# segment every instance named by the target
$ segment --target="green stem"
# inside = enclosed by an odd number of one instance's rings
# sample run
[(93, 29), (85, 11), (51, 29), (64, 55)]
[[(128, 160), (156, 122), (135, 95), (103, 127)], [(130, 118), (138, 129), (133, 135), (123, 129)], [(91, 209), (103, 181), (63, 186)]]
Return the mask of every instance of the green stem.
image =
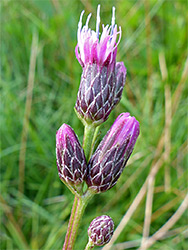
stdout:
[(86, 160), (88, 163), (89, 158), (91, 154), (92, 144), (94, 138), (95, 130), (96, 129), (94, 125), (90, 124), (92, 125), (85, 125), (84, 134), (83, 144), (83, 148), (85, 153)]
[(80, 222), (81, 219), (84, 211), (90, 199), (93, 195), (88, 191), (87, 190), (86, 194), (80, 197), (76, 196), (73, 204), (71, 215), (69, 222), (67, 233), (65, 239), (64, 245), (62, 250), (73, 250), (73, 248), (77, 234)]
[(85, 250), (90, 250), (94, 248), (94, 243), (93, 242), (89, 240), (88, 244), (86, 246)]
[(70, 236), (72, 226), (75, 214), (77, 207), (78, 199), (77, 201), (77, 196), (75, 196), (74, 201), (72, 208), (71, 215), (69, 221), (69, 223), (66, 235), (65, 240), (63, 247), (63, 250), (66, 249), (68, 249), (68, 243)]
[(91, 147), (89, 159), (90, 159), (91, 156), (93, 152), (95, 145), (98, 133), (100, 126), (99, 126), (95, 128), (95, 130), (92, 142)]

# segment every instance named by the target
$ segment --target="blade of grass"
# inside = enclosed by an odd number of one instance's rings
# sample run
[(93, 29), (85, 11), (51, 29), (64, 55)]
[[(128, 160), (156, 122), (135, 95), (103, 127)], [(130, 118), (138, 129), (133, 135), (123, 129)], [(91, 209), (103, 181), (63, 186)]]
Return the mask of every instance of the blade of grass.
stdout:
[[(115, 244), (114, 246), (114, 250), (122, 250), (138, 247), (140, 245), (141, 239), (139, 239), (137, 240), (129, 241)], [(177, 228), (166, 233), (161, 239), (166, 239), (170, 237), (175, 236), (178, 234), (185, 232), (186, 228), (186, 226), (178, 228)]]
[(174, 115), (177, 110), (181, 97), (182, 92), (188, 76), (188, 57), (185, 62), (185, 64), (181, 77), (180, 81), (172, 97), (172, 115)]
[(171, 124), (172, 120), (171, 115), (171, 93), (170, 86), (166, 84), (165, 87), (165, 134), (164, 132), (165, 139), (164, 137), (165, 143), (165, 191), (168, 192), (170, 191), (171, 187), (171, 180), (170, 165), (170, 161), (171, 143)]
[(23, 7), (21, 8), (23, 9), (21, 9), (24, 16), (26, 17), (42, 31), (48, 37), (54, 42), (56, 42), (55, 34), (51, 31), (53, 30), (48, 29), (47, 25), (40, 19), (33, 13), (27, 9)]
[[(126, 41), (123, 41), (124, 47), (123, 45), (119, 51), (119, 53), (122, 57), (128, 50), (129, 48), (130, 50), (131, 45), (135, 43), (134, 42), (140, 34), (141, 34), (145, 27), (145, 19), (139, 26), (137, 29), (129, 39), (126, 38)], [(151, 10), (149, 14), (150, 18), (151, 19), (152, 19), (154, 15), (155, 15), (162, 5), (164, 1), (165, 0), (160, 0), (156, 2), (156, 3)]]
[(167, 203), (162, 206), (152, 214), (151, 221), (152, 222), (156, 220), (158, 218), (163, 214), (168, 211), (176, 205), (182, 198), (181, 196), (178, 196), (176, 197)]
[(145, 242), (145, 249), (146, 249), (150, 247), (158, 240), (162, 238), (168, 231), (180, 218), (188, 207), (188, 194), (187, 194), (184, 199), (180, 206), (179, 207), (170, 219), (154, 234), (146, 241)]
[(7, 226), (9, 230), (13, 238), (14, 236), (15, 241), (18, 245), (19, 249), (29, 249), (29, 246), (22, 231), (14, 217), (11, 211), (11, 209), (7, 203), (1, 195), (0, 196), (1, 208), (2, 208), (5, 214), (8, 219), (8, 221)]
[(26, 101), (24, 118), (23, 119), (23, 126), (21, 138), (21, 144), (19, 158), (19, 185), (18, 189), (21, 194), (24, 193), (24, 189), (25, 169), (25, 161), (26, 151), (27, 137), (28, 133), (29, 121), (31, 110), (33, 92), (35, 75), (36, 60), (37, 56), (38, 44), (38, 35), (35, 31), (33, 34), (32, 41), (30, 59), (29, 70), (27, 88)]
[(141, 243), (141, 247), (139, 247), (143, 250), (145, 250), (144, 243), (147, 239), (149, 237), (150, 229), (151, 220), (152, 210), (153, 200), (154, 190), (155, 180), (155, 176), (151, 176), (149, 180), (148, 179), (147, 194), (146, 202), (145, 213), (145, 217), (144, 221), (143, 234)]
[(171, 142), (171, 124), (172, 120), (171, 115), (171, 92), (169, 84), (167, 82), (168, 77), (168, 73), (167, 69), (165, 56), (163, 52), (159, 53), (159, 63), (162, 79), (162, 80), (165, 85), (165, 130), (164, 134), (165, 148), (165, 190), (166, 192), (170, 190), (171, 183), (170, 168), (169, 163), (170, 165), (169, 158), (170, 160)]
[(146, 40), (146, 51), (147, 69), (147, 91), (148, 107), (149, 105), (148, 109), (150, 120), (151, 123), (151, 118), (152, 116), (150, 114), (152, 110), (153, 103), (152, 96), (153, 98), (152, 87), (151, 77), (153, 69), (152, 68), (152, 57), (151, 40), (151, 19), (149, 13), (150, 8), (150, 4), (148, 0), (146, 0), (144, 1), (145, 17), (145, 22)]

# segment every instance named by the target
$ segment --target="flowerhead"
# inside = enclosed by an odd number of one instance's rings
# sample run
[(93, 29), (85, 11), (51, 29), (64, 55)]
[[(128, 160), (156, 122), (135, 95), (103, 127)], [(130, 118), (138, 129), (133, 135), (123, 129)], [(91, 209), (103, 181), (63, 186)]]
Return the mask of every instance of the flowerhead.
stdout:
[(119, 26), (119, 31), (115, 21), (115, 9), (113, 6), (111, 25), (103, 26), (103, 30), (101, 36), (99, 31), (100, 23), (100, 6), (99, 4), (97, 11), (96, 31), (89, 29), (89, 21), (91, 17), (91, 13), (87, 18), (86, 23), (82, 28), (82, 18), (85, 11), (82, 11), (79, 22), (77, 35), (78, 39), (78, 43), (75, 50), (76, 52), (76, 56), (83, 69), (82, 75), (75, 108), (79, 118), (81, 119), (84, 124), (93, 124), (98, 125), (105, 121), (116, 104), (120, 101), (126, 77), (126, 69), (123, 62), (116, 62), (117, 47), (121, 38), (121, 29)]
[(99, 145), (89, 162), (88, 168), (88, 172), (86, 181), (89, 188), (92, 192), (98, 193), (106, 191), (114, 186), (119, 178), (132, 152), (138, 136), (139, 134), (139, 124), (137, 120), (129, 115), (129, 113), (121, 113), (116, 120)]
[(77, 192), (77, 191), (82, 189), (78, 187), (83, 183), (86, 175), (87, 165), (85, 157), (84, 152), (75, 133), (72, 128), (68, 125), (67, 124), (63, 124), (59, 129), (56, 134), (56, 154), (58, 171), (60, 179), (72, 190), (71, 187)]
[(103, 216), (96, 217), (91, 223), (88, 229), (88, 235), (91, 242), (93, 242), (93, 245), (100, 246), (102, 246), (108, 243), (110, 240), (113, 234), (114, 226), (113, 220), (108, 216), (106, 215), (101, 215)]

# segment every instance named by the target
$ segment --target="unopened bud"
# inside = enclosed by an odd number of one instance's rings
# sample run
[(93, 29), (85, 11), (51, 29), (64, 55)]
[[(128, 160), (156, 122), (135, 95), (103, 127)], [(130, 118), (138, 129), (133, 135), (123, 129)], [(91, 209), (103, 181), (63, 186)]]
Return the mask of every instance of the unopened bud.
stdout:
[(88, 229), (88, 232), (89, 240), (93, 242), (94, 245), (98, 246), (102, 246), (108, 243), (110, 240), (113, 234), (114, 226), (113, 220), (108, 216), (107, 215), (103, 215), (94, 219), (91, 223)]
[(99, 145), (89, 162), (88, 169), (87, 177), (86, 181), (89, 188), (91, 190), (95, 193), (98, 193), (106, 191), (114, 186), (119, 178), (132, 152), (138, 136), (139, 134), (139, 122), (135, 118), (130, 116), (129, 113), (121, 113), (116, 120)]
[(56, 151), (57, 165), (60, 179), (64, 182), (76, 189), (78, 185), (82, 184), (83, 180), (85, 179), (87, 166), (85, 157), (84, 152), (75, 133), (72, 128), (68, 125), (67, 124), (63, 124), (59, 129), (56, 134)]

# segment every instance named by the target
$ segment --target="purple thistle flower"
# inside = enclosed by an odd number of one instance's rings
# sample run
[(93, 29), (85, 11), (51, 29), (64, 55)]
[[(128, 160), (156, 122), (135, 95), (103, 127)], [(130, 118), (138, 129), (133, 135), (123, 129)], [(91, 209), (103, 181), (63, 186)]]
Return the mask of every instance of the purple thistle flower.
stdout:
[(117, 117), (114, 123), (101, 142), (93, 155), (89, 161), (88, 170), (86, 181), (89, 189), (96, 193), (104, 192), (111, 188), (115, 185), (123, 170), (132, 152), (138, 136), (139, 134), (139, 122), (135, 118), (130, 116), (129, 113), (123, 113)]
[(78, 190), (78, 186), (84, 182), (82, 181), (86, 178), (87, 165), (85, 157), (84, 152), (75, 133), (72, 128), (68, 125), (67, 124), (63, 124), (59, 129), (56, 134), (56, 154), (58, 171), (60, 179), (66, 184), (70, 187), (71, 186), (76, 190)]
[(113, 221), (110, 217), (106, 215), (102, 215), (94, 219), (91, 223), (88, 229), (88, 232), (89, 240), (93, 242), (94, 245), (98, 246), (102, 246), (108, 243), (110, 240), (113, 234), (114, 229), (114, 225)]
[[(100, 11), (100, 5), (98, 5), (96, 27), (96, 31), (90, 29), (88, 26), (91, 14), (87, 17), (86, 23), (82, 28), (82, 18), (85, 11), (82, 11), (78, 25), (78, 31), (77, 33), (78, 43), (75, 50), (76, 56), (83, 69), (82, 75), (75, 108), (80, 119), (87, 124), (93, 123), (97, 126), (106, 120), (114, 106), (120, 101), (126, 77), (126, 69), (123, 62), (116, 62), (117, 47), (121, 38), (121, 27), (119, 27), (119, 32), (115, 20), (115, 9), (113, 6), (112, 18), (112, 22), (110, 26), (109, 25), (103, 26), (103, 30), (99, 39)], [(118, 34), (120, 39), (117, 40)]]

